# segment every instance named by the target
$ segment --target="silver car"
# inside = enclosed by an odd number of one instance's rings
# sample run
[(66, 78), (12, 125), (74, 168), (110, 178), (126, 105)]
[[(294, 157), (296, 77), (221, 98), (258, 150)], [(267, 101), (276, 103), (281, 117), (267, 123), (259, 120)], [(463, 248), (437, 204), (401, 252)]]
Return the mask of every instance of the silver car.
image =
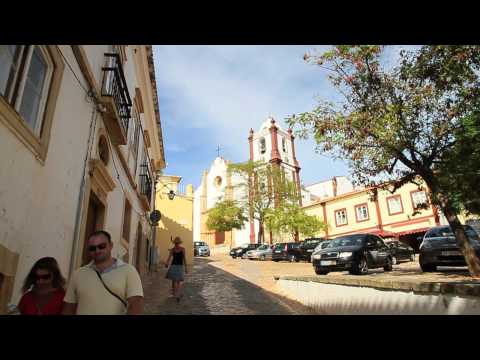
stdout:
[(263, 244), (256, 249), (247, 251), (246, 256), (247, 258), (251, 260), (256, 259), (264, 261), (264, 260), (271, 259), (272, 255), (272, 250), (271, 246), (267, 244)]

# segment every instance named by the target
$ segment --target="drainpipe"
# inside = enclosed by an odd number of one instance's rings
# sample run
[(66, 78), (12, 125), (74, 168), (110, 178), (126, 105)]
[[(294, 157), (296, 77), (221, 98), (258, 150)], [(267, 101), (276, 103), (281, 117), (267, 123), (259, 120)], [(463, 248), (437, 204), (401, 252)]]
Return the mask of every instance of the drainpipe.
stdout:
[(80, 233), (80, 225), (83, 213), (83, 205), (85, 194), (85, 183), (87, 163), (90, 156), (91, 151), (91, 147), (90, 143), (94, 137), (96, 120), (97, 114), (97, 110), (96, 106), (94, 106), (90, 123), (90, 127), (86, 153), (83, 167), (81, 184), (79, 193), (77, 201), (77, 207), (75, 221), (74, 234), (73, 238), (68, 277), (70, 277), (75, 269), (76, 256), (78, 249), (78, 245)]

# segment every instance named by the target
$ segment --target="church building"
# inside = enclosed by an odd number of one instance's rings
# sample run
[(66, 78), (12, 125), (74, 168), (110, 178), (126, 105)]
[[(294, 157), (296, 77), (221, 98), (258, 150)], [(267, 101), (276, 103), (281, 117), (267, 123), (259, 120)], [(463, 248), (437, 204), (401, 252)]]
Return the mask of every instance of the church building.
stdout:
[[(201, 183), (194, 193), (194, 241), (204, 241), (210, 246), (212, 253), (227, 252), (231, 248), (247, 243), (258, 243), (259, 222), (251, 217), (243, 229), (226, 232), (217, 232), (209, 230), (206, 226), (206, 222), (209, 210), (214, 207), (217, 202), (230, 199), (235, 200), (245, 199), (249, 195), (245, 191), (236, 187), (241, 180), (227, 171), (229, 161), (219, 156), (213, 162), (209, 170), (204, 171)], [(249, 159), (253, 161), (260, 161), (278, 167), (287, 179), (296, 182), (300, 194), (300, 167), (295, 155), (294, 137), (291, 130), (285, 131), (279, 126), (273, 118), (268, 118), (261, 126), (258, 132), (250, 131), (248, 139), (249, 145)], [(270, 243), (274, 241), (271, 234), (266, 234), (265, 241)]]

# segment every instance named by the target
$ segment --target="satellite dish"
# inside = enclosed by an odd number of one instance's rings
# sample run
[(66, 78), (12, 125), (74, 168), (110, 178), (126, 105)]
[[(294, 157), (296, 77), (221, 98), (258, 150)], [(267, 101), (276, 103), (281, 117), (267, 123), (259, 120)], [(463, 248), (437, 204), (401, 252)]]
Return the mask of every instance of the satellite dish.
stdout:
[(159, 210), (155, 210), (150, 213), (150, 220), (154, 223), (158, 223), (160, 221), (161, 217), (161, 212)]

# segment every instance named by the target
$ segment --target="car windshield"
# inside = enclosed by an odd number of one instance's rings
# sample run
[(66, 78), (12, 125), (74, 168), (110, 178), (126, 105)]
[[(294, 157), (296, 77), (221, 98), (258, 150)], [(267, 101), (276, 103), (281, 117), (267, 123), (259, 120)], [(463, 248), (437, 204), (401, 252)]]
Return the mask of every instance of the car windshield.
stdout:
[(330, 241), (328, 247), (333, 247), (331, 248), (338, 247), (351, 246), (362, 245), (365, 239), (365, 235), (350, 235), (348, 236), (340, 237)]
[(195, 244), (193, 245), (198, 246), (204, 246), (207, 244), (204, 242), (195, 242)]
[(303, 245), (314, 245), (319, 243), (320, 241), (320, 239), (306, 239), (303, 243)]
[[(432, 240), (432, 238), (453, 237), (455, 236), (448, 225), (444, 227), (434, 228), (428, 231), (425, 237), (427, 239)], [(464, 227), (466, 234), (470, 241), (472, 241), (478, 243), (480, 240), (479, 236), (472, 227), (471, 227), (467, 225)]]
[(265, 244), (263, 245), (261, 245), (260, 248), (259, 246), (257, 250), (266, 250), (270, 247), (269, 246)]
[(279, 243), (275, 245), (275, 249), (278, 250), (282, 249), (286, 246), (285, 245), (284, 243)]
[(330, 241), (327, 241), (323, 242), (320, 244), (321, 248), (322, 249), (326, 248), (330, 245)]

